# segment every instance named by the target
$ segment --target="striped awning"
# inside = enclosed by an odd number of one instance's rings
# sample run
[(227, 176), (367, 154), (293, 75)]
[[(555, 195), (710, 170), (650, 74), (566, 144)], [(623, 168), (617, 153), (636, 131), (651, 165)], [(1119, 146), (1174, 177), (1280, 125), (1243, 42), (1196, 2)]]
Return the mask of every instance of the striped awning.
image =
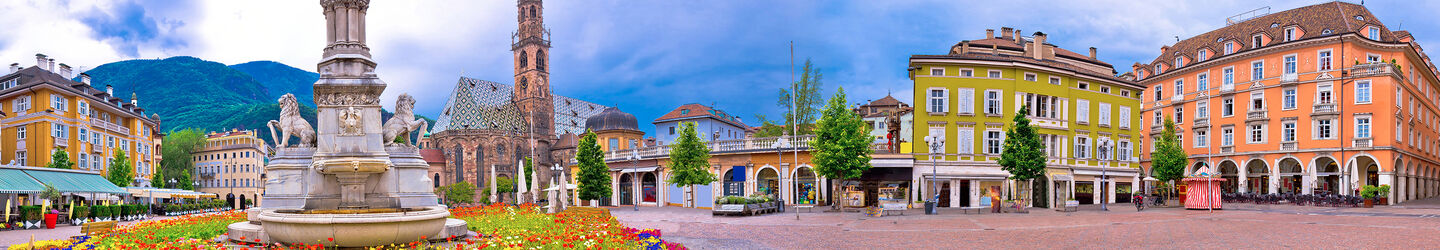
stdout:
[(41, 183), (52, 186), (62, 193), (98, 193), (121, 194), (128, 194), (128, 192), (114, 184), (97, 174), (85, 173), (79, 173), (64, 171), (26, 170), (21, 170)]
[(44, 189), (44, 185), (32, 178), (21, 170), (13, 169), (0, 169), (0, 193), (41, 193)]

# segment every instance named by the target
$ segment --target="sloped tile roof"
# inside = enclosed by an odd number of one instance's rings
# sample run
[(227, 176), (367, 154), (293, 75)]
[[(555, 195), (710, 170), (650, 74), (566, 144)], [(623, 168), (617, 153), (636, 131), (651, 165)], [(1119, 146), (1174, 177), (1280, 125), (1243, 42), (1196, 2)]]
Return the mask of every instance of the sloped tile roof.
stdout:
[(711, 107), (694, 103), (689, 104), (685, 104), (654, 120), (654, 122), (658, 122), (670, 120), (686, 118), (707, 117), (718, 120), (737, 127), (747, 129), (751, 127), (746, 125), (737, 117)]
[[(513, 97), (513, 86), (505, 84), (465, 77), (460, 77), (446, 102), (432, 133), (455, 129), (493, 129), (524, 132), (528, 126), (527, 121), (519, 110), (511, 101)], [(555, 135), (567, 133), (576, 134), (584, 133), (585, 119), (604, 110), (606, 106), (596, 104), (568, 97), (555, 95), (552, 99), (554, 108)]]
[[(1239, 53), (1251, 49), (1253, 35), (1263, 34), (1272, 40), (1266, 46), (1283, 43), (1283, 31), (1289, 27), (1297, 27), (1304, 34), (1296, 40), (1360, 32), (1370, 25), (1380, 28), (1380, 41), (1395, 42), (1397, 36), (1393, 34), (1364, 6), (1336, 1), (1307, 6), (1256, 17), (1210, 31), (1206, 33), (1182, 40), (1175, 44), (1166, 46), (1166, 52), (1161, 54), (1148, 64), (1137, 64), (1143, 71), (1153, 71), (1154, 65), (1165, 65), (1169, 68), (1160, 73), (1175, 71), (1174, 58), (1180, 55), (1190, 60), (1185, 66), (1194, 65), (1197, 53), (1201, 49), (1209, 49), (1211, 59), (1223, 56), (1223, 44), (1232, 41), (1238, 44), (1232, 53)], [(1149, 72), (1147, 79), (1157, 75), (1156, 72)]]

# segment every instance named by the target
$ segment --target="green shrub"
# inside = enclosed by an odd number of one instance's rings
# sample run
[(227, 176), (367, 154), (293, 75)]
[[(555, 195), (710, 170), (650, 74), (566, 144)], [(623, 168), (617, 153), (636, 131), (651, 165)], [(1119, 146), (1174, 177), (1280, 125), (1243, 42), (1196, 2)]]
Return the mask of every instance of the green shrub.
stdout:
[(128, 216), (134, 213), (133, 209), (134, 208), (128, 205), (120, 205), (118, 206), (120, 210), (120, 211), (118, 215), (123, 216)]
[(91, 212), (93, 217), (98, 218), (106, 218), (110, 217), (110, 211), (107, 206), (102, 205), (92, 206), (92, 210)]
[(72, 214), (69, 216), (72, 218), (88, 218), (89, 212), (89, 208), (85, 206), (77, 205), (72, 210)]
[(110, 216), (121, 216), (121, 206), (119, 205), (113, 205), (108, 207)]
[(35, 221), (41, 219), (41, 206), (19, 206), (19, 211), (23, 221)]

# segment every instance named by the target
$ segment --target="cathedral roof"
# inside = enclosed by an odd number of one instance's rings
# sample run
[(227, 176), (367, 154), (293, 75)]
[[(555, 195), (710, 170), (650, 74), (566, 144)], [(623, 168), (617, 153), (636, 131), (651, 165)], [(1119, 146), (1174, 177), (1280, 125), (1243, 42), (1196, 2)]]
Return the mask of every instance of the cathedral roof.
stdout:
[[(511, 102), (513, 95), (513, 86), (505, 84), (465, 77), (460, 77), (450, 95), (431, 133), (455, 129), (488, 129), (525, 132), (528, 126), (522, 112)], [(578, 134), (584, 132), (585, 118), (599, 113), (604, 110), (605, 106), (557, 95), (552, 98), (554, 109), (555, 134)]]

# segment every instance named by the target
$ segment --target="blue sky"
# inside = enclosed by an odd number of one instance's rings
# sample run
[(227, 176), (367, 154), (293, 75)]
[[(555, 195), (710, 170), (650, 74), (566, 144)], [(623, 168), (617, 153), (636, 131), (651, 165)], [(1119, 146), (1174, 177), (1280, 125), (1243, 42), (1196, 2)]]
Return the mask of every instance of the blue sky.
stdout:
[[(1223, 26), (1226, 17), (1269, 5), (1274, 12), (1322, 2), (1318, 1), (1031, 1), (694, 1), (634, 0), (546, 1), (546, 22), (554, 39), (551, 53), (552, 89), (558, 94), (613, 106), (636, 115), (645, 131), (654, 129), (647, 122), (684, 103), (713, 104), (756, 125), (755, 113), (777, 118), (781, 112), (775, 104), (777, 90), (789, 84), (789, 42), (793, 41), (796, 67), (809, 58), (822, 70), (827, 91), (844, 86), (852, 104), (879, 98), (889, 93), (909, 103), (911, 87), (905, 76), (906, 59), (913, 54), (940, 54), (959, 41), (981, 39), (986, 28), (1014, 27), (1028, 34), (1038, 31), (1050, 34), (1050, 43), (1082, 53), (1089, 47), (1098, 47), (1099, 57), (1126, 73), (1133, 62), (1153, 60), (1161, 46)], [(107, 62), (138, 58), (159, 58), (186, 55), (229, 64), (268, 59), (312, 71), (323, 46), (323, 18), (315, 1), (283, 0), (244, 1), (72, 0), (64, 1), (0, 1), (0, 23), (8, 24), (0, 36), (0, 62), (30, 65), (34, 53), (44, 53), (64, 63), (88, 69)], [(390, 104), (402, 91), (416, 96), (419, 114), (437, 116), (447, 93), (460, 75), (506, 83), (513, 82), (509, 34), (516, 29), (513, 0), (419, 1), (373, 0), (369, 15), (369, 44), (379, 65), (378, 74), (391, 85), (384, 98)], [(1432, 16), (1440, 1), (1369, 1), (1365, 5), (1393, 30), (1410, 30), (1422, 44), (1440, 36), (1440, 20)]]

